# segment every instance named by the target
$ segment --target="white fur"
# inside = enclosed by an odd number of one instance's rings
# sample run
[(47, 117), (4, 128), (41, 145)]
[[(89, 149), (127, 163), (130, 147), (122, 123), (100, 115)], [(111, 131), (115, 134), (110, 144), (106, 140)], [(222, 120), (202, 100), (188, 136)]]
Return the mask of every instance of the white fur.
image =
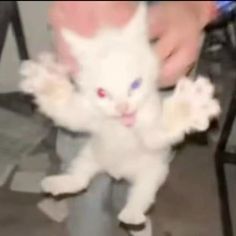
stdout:
[[(118, 216), (122, 222), (132, 224), (144, 223), (146, 219), (145, 214), (155, 199), (156, 193), (166, 180), (169, 170), (169, 157), (172, 145), (183, 140), (185, 134), (193, 131), (206, 130), (211, 119), (219, 114), (219, 104), (213, 98), (213, 87), (206, 78), (200, 78), (195, 82), (191, 82), (186, 78), (180, 81), (173, 95), (162, 104), (156, 86), (159, 68), (159, 63), (150, 46), (147, 35), (146, 14), (146, 7), (142, 2), (130, 23), (123, 29), (111, 29), (103, 30), (95, 39), (85, 39), (66, 29), (62, 32), (80, 66), (80, 74), (74, 79), (79, 89), (78, 92), (67, 77), (67, 73), (54, 59), (47, 56), (46, 62), (43, 55), (37, 62), (31, 61), (25, 62), (22, 66), (21, 73), (25, 78), (21, 85), (22, 92), (33, 94), (41, 112), (52, 119), (56, 124), (74, 131), (85, 131), (91, 133), (91, 138), (71, 164), (69, 169), (63, 174), (45, 178), (42, 182), (42, 189), (55, 195), (66, 193), (76, 193), (87, 188), (92, 178), (99, 173), (104, 172), (117, 179), (123, 178), (131, 184), (130, 192), (125, 206)], [(130, 127), (126, 127), (122, 122), (120, 111), (117, 107), (123, 103), (128, 104), (129, 111), (136, 111), (135, 123)], [(139, 77), (143, 79), (141, 87), (130, 95), (128, 91), (133, 80)], [(104, 88), (109, 92), (110, 98), (100, 99), (95, 92), (98, 87)]]

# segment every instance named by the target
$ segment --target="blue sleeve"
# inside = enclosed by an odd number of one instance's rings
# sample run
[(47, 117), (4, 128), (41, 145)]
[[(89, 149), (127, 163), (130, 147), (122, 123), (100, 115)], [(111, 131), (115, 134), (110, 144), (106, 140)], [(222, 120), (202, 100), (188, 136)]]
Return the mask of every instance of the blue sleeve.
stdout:
[(236, 5), (236, 1), (216, 1), (216, 5), (218, 10), (219, 10), (221, 14), (226, 14), (230, 13), (235, 9)]

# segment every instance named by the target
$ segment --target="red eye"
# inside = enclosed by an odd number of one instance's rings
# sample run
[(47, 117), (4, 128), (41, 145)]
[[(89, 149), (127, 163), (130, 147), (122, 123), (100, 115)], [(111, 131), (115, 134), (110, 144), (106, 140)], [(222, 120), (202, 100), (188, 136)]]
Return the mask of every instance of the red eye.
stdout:
[(100, 88), (97, 90), (97, 95), (102, 98), (106, 97), (106, 93), (104, 89)]

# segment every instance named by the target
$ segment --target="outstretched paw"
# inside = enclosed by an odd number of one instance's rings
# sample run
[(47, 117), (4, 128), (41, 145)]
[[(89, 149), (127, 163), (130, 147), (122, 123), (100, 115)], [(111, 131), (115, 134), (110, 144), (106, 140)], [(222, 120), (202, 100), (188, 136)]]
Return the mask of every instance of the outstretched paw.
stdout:
[(66, 68), (56, 62), (55, 58), (51, 54), (47, 53), (42, 53), (39, 57), (37, 61), (29, 60), (23, 62), (20, 68), (20, 75), (24, 78), (21, 82), (19, 86), (21, 91), (27, 94), (31, 94), (37, 98), (41, 96), (51, 97), (55, 97), (60, 98), (63, 93), (67, 93), (72, 91), (72, 86), (66, 76), (67, 70)]
[(164, 101), (164, 109), (166, 113), (165, 117), (167, 117), (169, 123), (171, 128), (176, 129), (183, 129), (187, 133), (194, 131), (206, 131), (209, 127), (210, 123), (212, 119), (217, 117), (220, 113), (220, 106), (218, 101), (214, 97), (214, 88), (210, 81), (204, 77), (200, 76), (194, 81), (192, 81), (187, 78), (185, 78), (179, 81), (174, 92), (173, 96), (172, 96)]

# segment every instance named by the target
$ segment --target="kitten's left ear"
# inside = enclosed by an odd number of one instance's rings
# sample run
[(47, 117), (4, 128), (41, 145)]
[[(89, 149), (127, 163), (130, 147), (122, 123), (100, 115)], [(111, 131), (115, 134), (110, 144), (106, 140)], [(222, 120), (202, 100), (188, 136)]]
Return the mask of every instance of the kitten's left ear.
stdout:
[(123, 31), (124, 37), (126, 37), (129, 39), (134, 40), (143, 39), (148, 37), (148, 30), (147, 11), (148, 9), (147, 4), (145, 1), (141, 1), (138, 6), (136, 12), (135, 12), (133, 17), (127, 25), (122, 31)]

